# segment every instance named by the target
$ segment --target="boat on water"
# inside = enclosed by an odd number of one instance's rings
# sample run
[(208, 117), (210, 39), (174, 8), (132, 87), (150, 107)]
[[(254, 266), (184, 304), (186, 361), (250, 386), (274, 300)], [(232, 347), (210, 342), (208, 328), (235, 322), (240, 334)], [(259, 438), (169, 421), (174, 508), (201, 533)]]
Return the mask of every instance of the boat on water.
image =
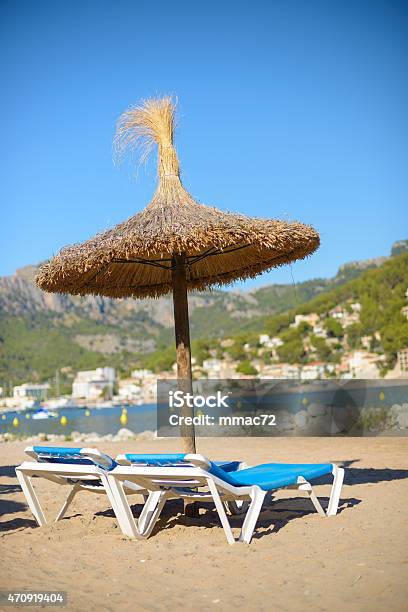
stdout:
[(55, 418), (57, 415), (56, 413), (45, 408), (41, 407), (31, 414), (31, 419), (36, 420)]

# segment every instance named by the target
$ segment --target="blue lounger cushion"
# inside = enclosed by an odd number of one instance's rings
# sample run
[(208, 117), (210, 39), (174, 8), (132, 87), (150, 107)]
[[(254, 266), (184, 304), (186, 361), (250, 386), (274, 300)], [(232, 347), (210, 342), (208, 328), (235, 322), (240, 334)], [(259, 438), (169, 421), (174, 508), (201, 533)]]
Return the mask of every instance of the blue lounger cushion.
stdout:
[(234, 486), (249, 486), (258, 485), (262, 490), (268, 491), (297, 483), (299, 477), (304, 477), (307, 481), (327, 474), (331, 474), (333, 468), (332, 464), (281, 464), (277, 463), (265, 464), (233, 472), (226, 472), (212, 461), (209, 471), (215, 476)]
[(111, 470), (118, 465), (112, 458), (105, 454), (104, 457), (106, 460), (110, 460), (111, 463), (108, 468), (105, 464), (99, 464), (97, 460), (86, 456), (86, 455), (81, 454), (82, 447), (62, 447), (40, 446), (33, 446), (33, 451), (37, 454), (37, 458), (39, 462), (82, 465), (97, 465), (106, 469)]
[[(183, 463), (186, 455), (185, 453), (143, 454), (137, 454), (129, 453), (125, 455), (126, 459), (133, 464), (144, 465), (154, 467), (182, 466), (188, 465), (188, 463)], [(224, 472), (233, 472), (239, 469), (240, 461), (214, 461), (214, 465), (223, 469)]]

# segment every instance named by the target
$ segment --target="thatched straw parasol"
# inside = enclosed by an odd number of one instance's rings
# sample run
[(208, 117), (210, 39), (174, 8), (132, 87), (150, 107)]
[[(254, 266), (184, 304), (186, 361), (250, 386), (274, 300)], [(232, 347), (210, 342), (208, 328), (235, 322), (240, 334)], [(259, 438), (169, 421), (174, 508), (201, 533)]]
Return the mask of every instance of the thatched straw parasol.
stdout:
[[(127, 297), (156, 297), (173, 292), (178, 378), (182, 389), (191, 391), (191, 363), (187, 290), (204, 290), (214, 285), (225, 284), (235, 280), (253, 277), (265, 270), (303, 258), (315, 251), (319, 245), (319, 234), (310, 226), (295, 222), (260, 219), (224, 212), (197, 202), (182, 185), (178, 158), (173, 143), (175, 107), (170, 97), (160, 99), (151, 99), (123, 113), (118, 122), (115, 140), (115, 148), (119, 158), (128, 150), (141, 146), (144, 158), (154, 145), (158, 145), (158, 186), (152, 200), (145, 209), (123, 222), (81, 244), (66, 247), (41, 267), (36, 280), (39, 287), (46, 291), (82, 295), (89, 294), (120, 298)], [(195, 452), (194, 433), (192, 427), (182, 429), (183, 445), (186, 452)]]

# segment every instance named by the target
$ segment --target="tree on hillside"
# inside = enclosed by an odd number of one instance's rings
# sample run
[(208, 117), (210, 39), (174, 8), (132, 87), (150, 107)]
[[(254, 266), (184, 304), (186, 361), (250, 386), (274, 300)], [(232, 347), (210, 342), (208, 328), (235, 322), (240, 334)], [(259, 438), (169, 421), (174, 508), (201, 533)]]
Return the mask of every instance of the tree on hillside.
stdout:
[(286, 342), (281, 346), (277, 350), (279, 357), (282, 362), (294, 363), (298, 363), (302, 361), (305, 356), (305, 352), (302, 340), (298, 337)]
[(347, 333), (347, 339), (348, 345), (350, 349), (355, 349), (360, 348), (361, 344), (361, 337), (363, 334), (362, 327), (360, 323), (356, 323), (347, 327), (346, 331)]
[(395, 362), (398, 351), (404, 348), (408, 348), (408, 322), (401, 316), (387, 325), (381, 330), (381, 334), (382, 342), (385, 352), (389, 354), (391, 363)]
[(332, 317), (330, 317), (325, 320), (324, 325), (329, 337), (332, 337), (341, 338), (344, 336), (344, 332), (343, 328), (339, 322), (335, 319)]
[(332, 352), (330, 347), (326, 343), (324, 338), (319, 337), (315, 335), (311, 335), (310, 340), (312, 345), (315, 349), (318, 357), (322, 361), (331, 361), (332, 356)]
[(238, 372), (245, 375), (255, 375), (258, 373), (255, 367), (247, 360), (245, 360), (241, 362), (237, 368), (237, 372)]
[(311, 325), (305, 321), (302, 321), (297, 327), (298, 333), (303, 336), (307, 335), (313, 329)]

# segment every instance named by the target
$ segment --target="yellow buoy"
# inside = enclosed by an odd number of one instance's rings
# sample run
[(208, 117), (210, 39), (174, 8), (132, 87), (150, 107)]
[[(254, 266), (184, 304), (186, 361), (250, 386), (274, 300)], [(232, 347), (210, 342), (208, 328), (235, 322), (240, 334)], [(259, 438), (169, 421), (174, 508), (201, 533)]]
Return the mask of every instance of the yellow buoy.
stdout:
[(63, 414), (60, 420), (60, 422), (62, 426), (66, 426), (68, 422), (68, 420), (66, 416), (64, 415)]
[(381, 391), (379, 395), (379, 399), (382, 401), (384, 401), (385, 397), (385, 395), (383, 391)]
[(122, 413), (120, 417), (120, 422), (124, 427), (127, 423), (127, 414), (123, 412)]
[(303, 398), (302, 400), (302, 404), (305, 405), (309, 404), (308, 403), (308, 399), (307, 398)]
[(85, 412), (85, 416), (89, 417), (91, 413), (90, 414), (90, 410), (87, 409)]
[(12, 422), (14, 427), (18, 427), (19, 425), (19, 419), (16, 417), (14, 417), (13, 422)]
[(6, 415), (2, 415), (2, 420), (6, 420)]
[(26, 419), (30, 419), (30, 415), (28, 412), (25, 416)]

